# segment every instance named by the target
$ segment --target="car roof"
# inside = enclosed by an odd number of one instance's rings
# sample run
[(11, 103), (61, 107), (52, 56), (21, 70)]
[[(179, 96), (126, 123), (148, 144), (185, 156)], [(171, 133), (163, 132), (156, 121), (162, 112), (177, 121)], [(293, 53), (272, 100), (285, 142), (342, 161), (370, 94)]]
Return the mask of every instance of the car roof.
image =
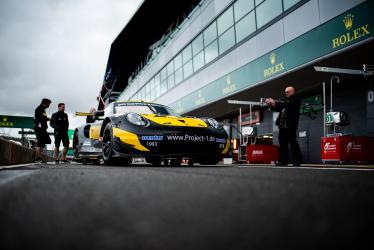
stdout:
[(138, 103), (145, 104), (156, 105), (168, 107), (165, 105), (161, 105), (163, 104), (149, 102), (141, 101), (142, 100), (138, 101), (134, 101), (130, 100), (132, 101), (115, 101), (115, 104), (119, 104), (134, 103)]

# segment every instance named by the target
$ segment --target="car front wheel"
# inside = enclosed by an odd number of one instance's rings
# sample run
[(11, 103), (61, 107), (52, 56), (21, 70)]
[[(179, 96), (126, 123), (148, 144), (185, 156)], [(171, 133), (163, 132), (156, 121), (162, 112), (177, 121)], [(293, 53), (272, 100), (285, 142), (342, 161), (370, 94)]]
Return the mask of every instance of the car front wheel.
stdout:
[(114, 152), (113, 147), (113, 127), (111, 123), (109, 123), (105, 126), (103, 134), (103, 141), (102, 152), (104, 163), (107, 165), (120, 165), (127, 166), (131, 164), (131, 158), (125, 158), (113, 157)]
[(105, 126), (103, 134), (103, 139), (102, 144), (103, 142), (102, 148), (102, 152), (104, 163), (109, 165), (114, 163), (113, 156), (113, 136), (112, 125), (113, 124), (109, 123)]
[(218, 157), (205, 157), (207, 158), (203, 157), (205, 158), (200, 158), (199, 161), (200, 164), (203, 165), (215, 165), (217, 164), (222, 160)]

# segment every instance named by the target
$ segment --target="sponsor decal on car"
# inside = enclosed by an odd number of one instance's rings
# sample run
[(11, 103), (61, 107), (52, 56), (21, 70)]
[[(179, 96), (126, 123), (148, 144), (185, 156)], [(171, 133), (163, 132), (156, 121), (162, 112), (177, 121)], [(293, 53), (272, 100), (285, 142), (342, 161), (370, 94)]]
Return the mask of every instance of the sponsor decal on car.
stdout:
[(142, 135), (141, 140), (146, 141), (160, 141), (164, 139), (163, 136), (154, 135), (152, 136), (143, 136)]
[(226, 139), (222, 138), (216, 138), (216, 142), (219, 143), (224, 143), (225, 144), (226, 143)]
[(166, 136), (167, 140), (172, 141), (181, 141), (200, 142), (211, 142), (226, 143), (226, 139), (220, 138), (215, 138), (214, 136), (202, 135), (192, 135), (186, 134), (184, 135), (168, 135)]

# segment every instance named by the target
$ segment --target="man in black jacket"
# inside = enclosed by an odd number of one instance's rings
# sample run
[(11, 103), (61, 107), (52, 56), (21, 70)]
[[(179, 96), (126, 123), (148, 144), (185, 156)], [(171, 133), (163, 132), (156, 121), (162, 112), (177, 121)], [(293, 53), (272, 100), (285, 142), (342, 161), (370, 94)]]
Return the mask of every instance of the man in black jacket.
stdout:
[(51, 100), (46, 98), (43, 98), (40, 105), (35, 109), (34, 120), (34, 129), (37, 140), (36, 151), (36, 157), (35, 161), (37, 162), (41, 162), (45, 163), (45, 161), (41, 158), (41, 154), (42, 148), (44, 148), (46, 144), (50, 144), (51, 140), (48, 134), (47, 129), (48, 127), (47, 122), (49, 119), (47, 116), (45, 109), (46, 109), (50, 106)]
[(280, 100), (275, 100), (271, 98), (266, 99), (266, 103), (270, 109), (275, 111), (280, 112), (275, 124), (279, 127), (279, 160), (278, 165), (288, 165), (288, 144), (290, 144), (291, 150), (295, 160), (294, 166), (300, 166), (300, 164), (304, 162), (301, 154), (299, 145), (296, 139), (296, 131), (298, 126), (300, 110), (301, 102), (299, 98), (295, 94), (295, 90), (291, 85), (285, 89), (285, 95), (286, 97)]
[(63, 162), (67, 162), (67, 160), (66, 155), (68, 150), (69, 144), (68, 130), (69, 126), (68, 115), (64, 112), (65, 110), (65, 104), (63, 103), (59, 103), (58, 106), (58, 112), (57, 112), (52, 115), (50, 125), (54, 128), (55, 144), (54, 154), (56, 163), (58, 163), (59, 159), (58, 157), (59, 153), (59, 149), (61, 141), (63, 142), (64, 149), (63, 150), (63, 155), (61, 159)]

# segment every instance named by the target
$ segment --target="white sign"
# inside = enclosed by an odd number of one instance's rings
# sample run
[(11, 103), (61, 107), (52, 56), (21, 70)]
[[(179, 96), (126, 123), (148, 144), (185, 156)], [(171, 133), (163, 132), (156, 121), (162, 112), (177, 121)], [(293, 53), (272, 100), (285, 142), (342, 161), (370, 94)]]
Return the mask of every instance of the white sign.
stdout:
[(242, 127), (242, 135), (252, 135), (254, 134), (254, 130), (253, 127), (249, 126), (246, 126)]

